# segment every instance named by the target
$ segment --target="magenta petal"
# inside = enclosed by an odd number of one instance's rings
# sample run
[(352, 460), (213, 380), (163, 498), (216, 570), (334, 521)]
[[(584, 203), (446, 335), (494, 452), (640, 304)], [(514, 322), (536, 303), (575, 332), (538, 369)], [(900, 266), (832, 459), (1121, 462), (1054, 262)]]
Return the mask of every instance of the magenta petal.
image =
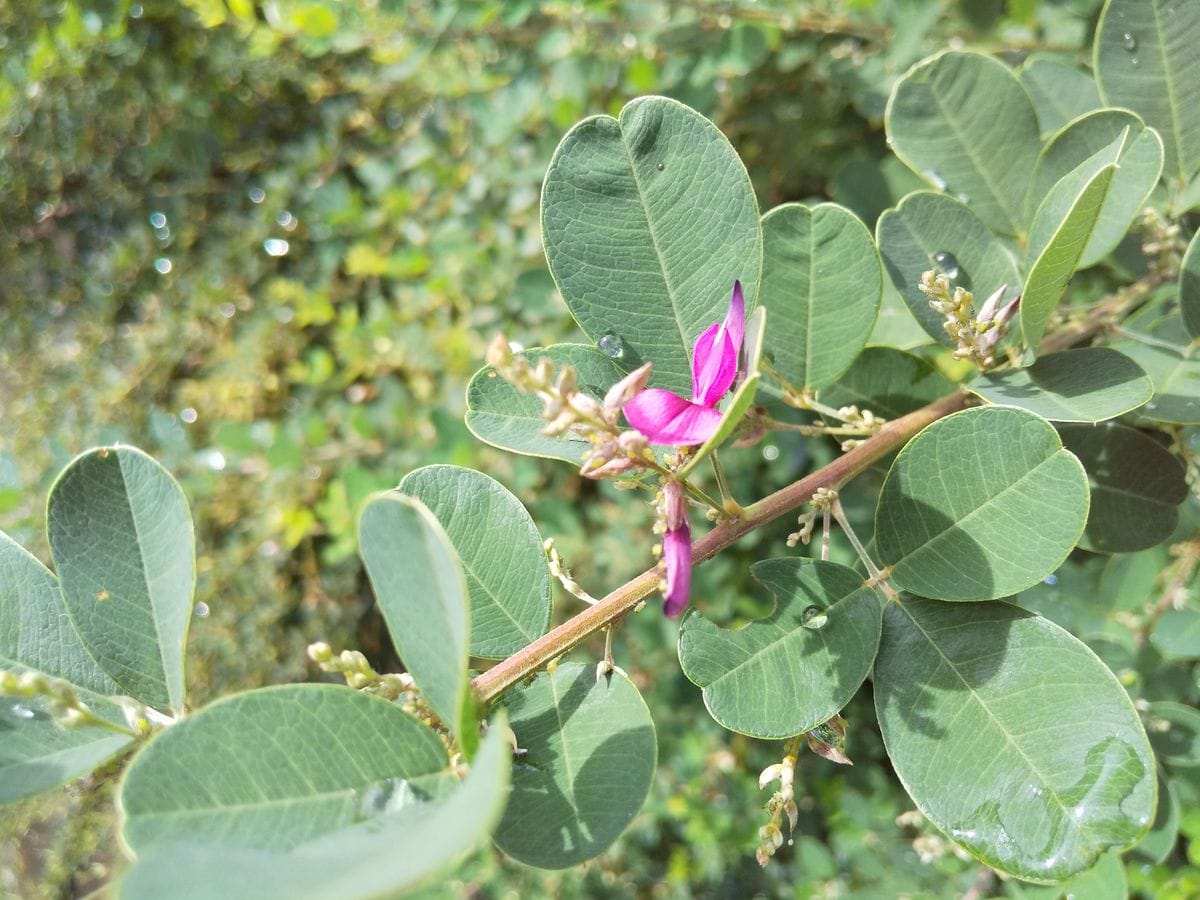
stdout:
[(681, 528), (665, 533), (663, 543), (663, 556), (666, 572), (666, 586), (664, 592), (664, 611), (667, 616), (672, 618), (680, 614), (687, 606), (690, 590), (691, 564), (691, 538), (689, 526), (685, 520)]
[(736, 355), (740, 352), (744, 338), (745, 324), (745, 303), (740, 280), (735, 280), (728, 312), (724, 321), (725, 330), (733, 344), (736, 363)]
[(728, 391), (737, 374), (737, 352), (722, 324), (714, 324), (697, 339), (693, 352), (693, 402), (712, 408)]
[(659, 445), (682, 446), (703, 443), (716, 432), (722, 417), (720, 411), (693, 403), (669, 391), (651, 388), (641, 391), (625, 404), (623, 411), (630, 425), (647, 437), (651, 443)]

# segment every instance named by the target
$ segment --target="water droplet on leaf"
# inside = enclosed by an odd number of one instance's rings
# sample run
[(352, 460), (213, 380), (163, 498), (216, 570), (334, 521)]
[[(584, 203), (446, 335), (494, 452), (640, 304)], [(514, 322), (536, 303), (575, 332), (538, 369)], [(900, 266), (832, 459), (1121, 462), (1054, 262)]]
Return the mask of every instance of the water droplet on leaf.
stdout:
[(25, 719), (30, 719), (34, 718), (35, 714), (33, 710), (20, 705), (14, 705), (10, 707), (12, 715), (18, 718)]
[(815, 605), (810, 605), (803, 610), (801, 617), (801, 625), (806, 628), (812, 630), (818, 630), (824, 627), (828, 621), (828, 613), (822, 608)]
[(957, 278), (959, 274), (959, 265), (957, 259), (948, 251), (943, 250), (935, 253), (932, 258), (933, 262), (948, 278), (953, 279)]
[(1137, 42), (1134, 36), (1129, 32), (1125, 32), (1123, 35), (1123, 45), (1124, 49), (1130, 52), (1136, 51), (1137, 47)]
[(600, 337), (596, 343), (603, 354), (612, 359), (619, 359), (623, 358), (625, 351), (622, 340), (619, 336), (611, 332), (605, 332)]
[(665, 167), (665, 166), (662, 162), (658, 163), (656, 167), (658, 171), (663, 171)]

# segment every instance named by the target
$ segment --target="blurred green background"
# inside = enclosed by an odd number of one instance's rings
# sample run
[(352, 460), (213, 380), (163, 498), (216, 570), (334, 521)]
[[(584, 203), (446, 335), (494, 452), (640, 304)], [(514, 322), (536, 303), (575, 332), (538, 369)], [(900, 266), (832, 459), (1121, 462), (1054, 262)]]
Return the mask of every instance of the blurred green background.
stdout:
[[(887, 155), (880, 118), (892, 81), (917, 59), (946, 46), (979, 47), (1014, 63), (1034, 51), (1086, 62), (1099, 0), (828, 0), (824, 2), (446, 2), (11, 0), (0, 13), (0, 527), (45, 559), (44, 498), (57, 469), (84, 447), (121, 440), (148, 450), (182, 481), (197, 525), (199, 579), (187, 677), (193, 706), (239, 688), (315, 678), (303, 650), (314, 639), (362, 649), (380, 666), (396, 666), (355, 554), (355, 514), (363, 499), (419, 465), (444, 461), (483, 469), (519, 494), (588, 590), (599, 595), (650, 563), (649, 510), (641, 499), (578, 478), (568, 467), (509, 456), (477, 442), (462, 425), (464, 387), (495, 329), (528, 346), (578, 337), (543, 263), (538, 222), (539, 183), (559, 137), (582, 116), (615, 111), (637, 94), (666, 93), (712, 117), (745, 159), (764, 210), (782, 201), (833, 197), (868, 220), (919, 181)], [(661, 759), (650, 801), (624, 838), (595, 862), (565, 873), (541, 873), (480, 851), (435, 896), (806, 897), (984, 896), (1012, 891), (923, 826), (886, 766), (868, 698), (850, 706), (852, 770), (804, 756), (798, 835), (765, 870), (753, 860), (764, 800), (756, 774), (781, 754), (780, 745), (733, 736), (712, 723), (674, 658), (674, 628), (651, 608), (619, 634), (617, 660), (644, 690), (658, 726)], [(23, 898), (82, 896), (110, 878), (118, 862), (109, 788), (85, 783), (6, 809), (0, 844), (0, 891)], [(761, 613), (767, 601), (742, 573), (748, 560), (783, 548), (784, 522), (696, 573), (698, 603), (724, 620)], [(739, 454), (730, 473), (742, 499), (759, 496), (832, 457), (832, 449), (785, 438)], [(1150, 896), (1196, 896), (1195, 869), (1145, 865), (1126, 868)], [(559, 596), (560, 618), (578, 601)]]

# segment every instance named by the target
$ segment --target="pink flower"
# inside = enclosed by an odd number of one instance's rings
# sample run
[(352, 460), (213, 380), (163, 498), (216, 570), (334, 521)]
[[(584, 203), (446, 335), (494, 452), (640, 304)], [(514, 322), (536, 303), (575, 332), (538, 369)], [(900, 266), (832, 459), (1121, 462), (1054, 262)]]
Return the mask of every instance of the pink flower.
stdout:
[(691, 401), (670, 391), (652, 388), (642, 390), (626, 403), (623, 411), (629, 423), (656, 445), (686, 446), (704, 443), (716, 432), (722, 417), (717, 405), (734, 383), (745, 329), (745, 306), (740, 282), (735, 281), (728, 311), (723, 322), (715, 323), (698, 337), (693, 348), (692, 371), (693, 389)]
[(686, 504), (681, 483), (673, 479), (664, 483), (661, 508), (665, 527), (663, 542), (663, 559), (665, 567), (664, 611), (667, 616), (672, 618), (680, 614), (687, 605), (690, 591), (691, 547), (690, 527), (687, 519)]

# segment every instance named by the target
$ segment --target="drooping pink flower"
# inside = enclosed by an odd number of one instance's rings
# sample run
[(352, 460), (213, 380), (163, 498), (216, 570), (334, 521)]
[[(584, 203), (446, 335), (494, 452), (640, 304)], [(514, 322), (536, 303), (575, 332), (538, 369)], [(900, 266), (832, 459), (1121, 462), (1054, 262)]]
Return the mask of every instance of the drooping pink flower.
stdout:
[(672, 618), (680, 614), (687, 605), (690, 591), (691, 563), (691, 536), (682, 484), (672, 478), (663, 485), (662, 514), (665, 527), (663, 542), (663, 559), (665, 568), (664, 611), (667, 616)]
[(735, 382), (745, 327), (745, 305), (740, 281), (735, 281), (728, 311), (724, 320), (711, 326), (697, 338), (693, 348), (692, 369), (693, 392), (690, 400), (664, 389), (648, 388), (641, 391), (624, 404), (624, 413), (631, 426), (646, 436), (653, 445), (686, 446), (703, 443), (716, 432), (722, 417), (717, 405)]

